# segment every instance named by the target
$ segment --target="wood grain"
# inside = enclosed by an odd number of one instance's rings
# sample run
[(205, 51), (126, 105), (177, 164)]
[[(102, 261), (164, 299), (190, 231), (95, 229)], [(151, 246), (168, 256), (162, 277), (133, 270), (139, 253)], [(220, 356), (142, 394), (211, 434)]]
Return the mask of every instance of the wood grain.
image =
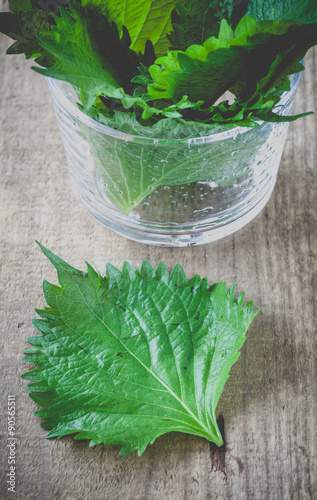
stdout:
[[(291, 125), (275, 190), (267, 206), (253, 222), (236, 234), (214, 244), (183, 249), (157, 248), (131, 242), (104, 228), (85, 211), (71, 190), (64, 152), (45, 80), (30, 70), (30, 64), (21, 56), (4, 56), (10, 40), (0, 37), (0, 104), (1, 112), (0, 139), (1, 161), (1, 372), (1, 497), (28, 500), (66, 499), (70, 500), (125, 499), (129, 500), (290, 499), (317, 499), (317, 460), (316, 437), (317, 406), (316, 265), (316, 116), (312, 115)], [(220, 401), (218, 411), (223, 417), (226, 446), (218, 451), (203, 439), (175, 433), (161, 437), (139, 458), (134, 454), (120, 460), (117, 446), (89, 448), (86, 442), (75, 442), (70, 438), (47, 441), (39, 419), (33, 416), (36, 406), (29, 398), (20, 375), (29, 368), (21, 361), (28, 337), (36, 333), (31, 323), (35, 309), (44, 305), (41, 286), (43, 278), (56, 282), (54, 271), (34, 243), (35, 238), (75, 266), (83, 268), (85, 259), (96, 264), (103, 273), (106, 261), (120, 267), (125, 260), (138, 267), (145, 258), (155, 266), (162, 259), (170, 270), (179, 261), (189, 277), (197, 273), (212, 281), (236, 282), (237, 293), (246, 290), (246, 299), (252, 299), (261, 310), (251, 327), (239, 361), (234, 367)], [(7, 394), (15, 394), (17, 404), (17, 494), (8, 494), (6, 485), (7, 433)], [(305, 71), (296, 100), (295, 112), (317, 110), (317, 50), (312, 50), (307, 57)]]

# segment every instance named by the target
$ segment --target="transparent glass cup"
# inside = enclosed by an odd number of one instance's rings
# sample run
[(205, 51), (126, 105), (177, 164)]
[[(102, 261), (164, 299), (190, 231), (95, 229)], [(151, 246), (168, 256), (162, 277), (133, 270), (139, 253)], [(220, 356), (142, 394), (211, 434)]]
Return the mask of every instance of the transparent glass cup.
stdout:
[[(69, 84), (48, 78), (48, 83), (66, 152), (67, 159), (76, 192), (90, 213), (109, 228), (126, 237), (136, 241), (159, 246), (185, 246), (202, 244), (218, 240), (240, 229), (253, 219), (267, 203), (274, 188), (288, 128), (288, 123), (263, 123), (257, 128), (238, 127), (208, 136), (182, 139), (156, 138), (143, 137), (118, 131), (97, 122), (82, 113), (76, 104), (76, 95)], [(290, 114), (301, 74), (291, 77), (291, 90), (283, 94), (278, 110), (279, 114)]]

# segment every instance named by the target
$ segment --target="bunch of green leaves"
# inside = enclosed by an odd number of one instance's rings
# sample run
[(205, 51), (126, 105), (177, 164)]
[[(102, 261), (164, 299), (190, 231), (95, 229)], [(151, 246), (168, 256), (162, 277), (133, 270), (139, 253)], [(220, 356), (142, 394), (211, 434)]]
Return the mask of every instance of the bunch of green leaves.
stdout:
[[(9, 50), (10, 53), (25, 52), (27, 57), (34, 57), (43, 67), (36, 70), (48, 76), (67, 81), (74, 86), (82, 102), (84, 111), (98, 117), (114, 117), (117, 111), (130, 113), (141, 125), (149, 126), (169, 118), (226, 126), (256, 126), (259, 120), (274, 121), (288, 121), (290, 117), (280, 117), (273, 112), (283, 91), (289, 89), (289, 75), (302, 69), (300, 62), (309, 47), (317, 43), (316, 21), (317, 23), (316, 1), (304, 0), (300, 5), (294, 0), (281, 1), (246, 0), (238, 3), (228, 0), (222, 2), (185, 0), (178, 2), (162, 0), (63, 0), (54, 12), (47, 12), (34, 0), (10, 0), (12, 13), (0, 13), (0, 30), (18, 40)], [(228, 90), (234, 95), (233, 105), (226, 101), (216, 105), (218, 99)], [(32, 36), (25, 36), (25, 23), (32, 23)]]
[(252, 301), (243, 306), (244, 292), (234, 299), (234, 285), (227, 290), (224, 282), (209, 286), (207, 279), (196, 275), (188, 281), (182, 268), (177, 264), (170, 274), (162, 262), (156, 270), (145, 260), (138, 271), (125, 262), (121, 272), (108, 263), (107, 275), (103, 277), (88, 264), (86, 273), (75, 269), (40, 245), (43, 251), (57, 270), (60, 287), (44, 281), (43, 286), (47, 307), (36, 312), (42, 317), (33, 322), (41, 335), (29, 338), (32, 347), (24, 351), (29, 355), (24, 359), (37, 367), (21, 376), (33, 382), (28, 385), (31, 398), (42, 408), (34, 414), (45, 419), (41, 427), (50, 430), (48, 437), (60, 437), (75, 433), (75, 439), (89, 439), (91, 447), (100, 443), (121, 445), (121, 457), (135, 450), (140, 456), (149, 444), (161, 435), (173, 431), (193, 434), (208, 439), (219, 446), (223, 443), (216, 419), (216, 407), (232, 366), (238, 359), (247, 328), (256, 314)]

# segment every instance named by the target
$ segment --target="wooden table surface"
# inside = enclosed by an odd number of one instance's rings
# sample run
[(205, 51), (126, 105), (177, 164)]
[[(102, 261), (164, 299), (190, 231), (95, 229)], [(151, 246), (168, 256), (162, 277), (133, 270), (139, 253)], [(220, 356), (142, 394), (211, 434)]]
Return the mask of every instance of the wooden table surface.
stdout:
[[(151, 247), (127, 240), (105, 228), (88, 214), (72, 192), (62, 143), (44, 78), (30, 70), (31, 63), (22, 56), (5, 56), (5, 50), (11, 42), (5, 37), (0, 37), (0, 61), (1, 239), (1, 446), (1, 498), (35, 499), (104, 500), (255, 499), (317, 499), (317, 451), (316, 438), (317, 404), (316, 267), (316, 114), (291, 124), (275, 191), (266, 207), (254, 221), (234, 235), (210, 245), (180, 249)], [(20, 375), (30, 367), (21, 361), (28, 337), (36, 333), (31, 323), (35, 307), (43, 307), (42, 279), (57, 282), (54, 270), (33, 241), (38, 240), (76, 267), (84, 269), (84, 260), (95, 263), (102, 273), (108, 261), (119, 267), (126, 259), (136, 268), (147, 258), (155, 267), (162, 259), (170, 270), (179, 261), (189, 277), (197, 273), (213, 282), (224, 280), (236, 284), (237, 293), (246, 290), (246, 298), (262, 309), (250, 327), (240, 359), (233, 368), (219, 403), (218, 414), (223, 415), (226, 446), (216, 452), (206, 439), (175, 433), (160, 437), (139, 459), (135, 453), (119, 459), (117, 446), (88, 447), (88, 442), (74, 442), (72, 438), (46, 440), (39, 418), (32, 416), (37, 407), (30, 399)], [(317, 51), (311, 50), (306, 60), (306, 69), (296, 99), (295, 112), (317, 110)], [(17, 493), (7, 493), (7, 394), (16, 396), (16, 429)]]

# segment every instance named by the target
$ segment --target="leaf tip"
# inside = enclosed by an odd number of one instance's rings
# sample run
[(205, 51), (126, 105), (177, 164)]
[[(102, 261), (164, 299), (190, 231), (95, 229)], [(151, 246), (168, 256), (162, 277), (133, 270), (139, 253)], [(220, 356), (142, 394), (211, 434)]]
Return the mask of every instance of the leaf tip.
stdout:
[(75, 268), (74, 268), (43, 245), (40, 242), (36, 241), (37, 245), (39, 246), (43, 253), (48, 259), (54, 267), (56, 270), (59, 278), (59, 282), (62, 284), (60, 279), (61, 275), (62, 271), (63, 272), (70, 274), (76, 274), (80, 273), (82, 275), (83, 273)]
[(179, 263), (175, 265), (175, 266), (171, 272), (170, 278), (171, 284), (172, 282), (175, 286), (180, 287), (185, 286), (187, 283), (187, 278), (184, 269)]
[(155, 272), (151, 264), (148, 260), (144, 260), (141, 265), (140, 273), (141, 277), (151, 279), (149, 278), (153, 278), (155, 276)]
[(123, 263), (122, 270), (122, 275), (128, 278), (132, 281), (135, 279), (136, 275), (135, 269), (126, 261)]

